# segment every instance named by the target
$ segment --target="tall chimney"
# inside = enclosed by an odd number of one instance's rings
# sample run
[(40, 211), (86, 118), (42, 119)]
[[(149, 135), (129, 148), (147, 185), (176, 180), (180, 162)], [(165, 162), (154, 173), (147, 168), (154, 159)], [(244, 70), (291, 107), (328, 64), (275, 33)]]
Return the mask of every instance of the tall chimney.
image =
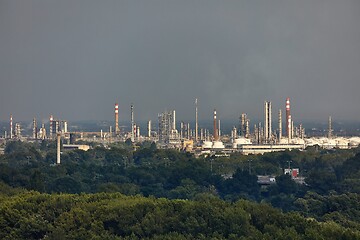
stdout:
[(214, 109), (213, 118), (214, 121), (213, 126), (214, 124), (213, 129), (214, 127), (213, 131), (214, 141), (218, 141), (218, 137), (217, 122), (216, 109)]
[(332, 120), (331, 116), (329, 116), (328, 121), (328, 138), (332, 138), (332, 130), (333, 132), (332, 127)]
[(131, 141), (133, 142), (135, 141), (134, 130), (134, 115), (133, 104), (131, 104)]
[(13, 117), (11, 113), (10, 118), (10, 139), (14, 138), (13, 137)]
[(49, 118), (50, 123), (49, 134), (50, 140), (52, 138), (53, 130), (53, 117), (54, 116), (50, 115), (50, 120)]
[(282, 112), (280, 108), (279, 110), (278, 119), (279, 123), (278, 121), (279, 127), (278, 125), (279, 129), (278, 137), (279, 143), (280, 143), (282, 136)]
[(57, 157), (56, 164), (59, 165), (60, 163), (60, 156), (61, 140), (61, 134), (59, 133), (57, 133)]
[(290, 97), (286, 98), (286, 132), (288, 139), (291, 139), (291, 121), (290, 104), (290, 98), (288, 98)]
[(148, 136), (150, 139), (151, 135), (151, 119), (150, 121), (149, 119), (147, 128), (148, 132)]
[(268, 144), (271, 138), (272, 132), (271, 121), (272, 123), (271, 114), (271, 102), (265, 101), (264, 104), (264, 113), (265, 119), (264, 119), (265, 124), (264, 128), (265, 136), (264, 136), (266, 144), (267, 142)]
[(196, 97), (195, 102), (195, 142), (199, 141), (198, 140), (198, 108), (197, 104), (198, 100)]
[(115, 103), (115, 133), (117, 136), (120, 132), (119, 125), (119, 118), (118, 113), (119, 115), (119, 110), (118, 103)]
[(33, 139), (37, 139), (37, 127), (36, 118), (33, 118)]
[(172, 130), (176, 130), (176, 112), (177, 111), (173, 110), (172, 115)]

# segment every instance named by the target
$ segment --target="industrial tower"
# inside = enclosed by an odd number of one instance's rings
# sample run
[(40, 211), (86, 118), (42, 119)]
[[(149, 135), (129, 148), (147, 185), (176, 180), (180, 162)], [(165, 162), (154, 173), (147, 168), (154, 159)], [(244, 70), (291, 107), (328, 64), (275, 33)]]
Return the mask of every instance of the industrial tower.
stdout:
[(135, 128), (134, 121), (134, 107), (132, 103), (131, 105), (131, 140), (133, 143), (135, 139), (134, 132), (134, 126)]
[(198, 100), (196, 97), (195, 102), (195, 142), (199, 141), (198, 140), (198, 107), (197, 102), (198, 104)]
[(217, 126), (217, 122), (216, 109), (214, 109), (213, 116), (213, 121), (214, 119), (213, 124), (213, 133), (214, 141), (218, 141), (219, 140)]
[(11, 113), (10, 118), (10, 139), (14, 138), (13, 137), (13, 117)]
[(290, 97), (286, 98), (286, 127), (287, 125), (286, 129), (286, 133), (289, 141), (292, 137), (292, 121), (290, 111), (290, 98), (288, 98)]
[(278, 118), (278, 126), (279, 124), (278, 129), (278, 139), (279, 143), (280, 143), (282, 136), (282, 111), (283, 110), (279, 109)]
[(332, 124), (332, 120), (331, 116), (329, 116), (328, 121), (328, 137), (329, 139), (332, 138), (332, 131), (333, 133)]
[(272, 135), (272, 129), (271, 124), (272, 120), (271, 115), (271, 102), (267, 101), (265, 101), (264, 104), (264, 115), (265, 119), (264, 119), (265, 124), (264, 129), (265, 134), (264, 139), (265, 137), (265, 143), (269, 143), (271, 139)]
[(115, 133), (117, 136), (120, 132), (119, 125), (119, 110), (118, 103), (115, 103)]

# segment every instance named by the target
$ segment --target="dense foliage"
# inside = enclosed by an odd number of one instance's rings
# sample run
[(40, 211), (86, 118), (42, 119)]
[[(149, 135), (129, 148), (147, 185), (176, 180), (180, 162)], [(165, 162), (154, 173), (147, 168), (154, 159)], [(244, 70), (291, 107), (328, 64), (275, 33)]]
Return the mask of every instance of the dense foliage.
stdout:
[[(256, 202), (267, 203), (286, 212), (295, 211), (299, 214), (291, 213), (280, 216), (301, 216), (305, 219), (313, 219), (325, 224), (313, 223), (317, 226), (328, 227), (343, 233), (349, 231), (355, 234), (360, 228), (360, 212), (359, 208), (360, 192), (360, 149), (344, 150), (322, 150), (315, 147), (301, 151), (290, 151), (248, 156), (233, 154), (229, 157), (221, 157), (215, 158), (211, 156), (195, 158), (190, 154), (168, 149), (157, 149), (154, 143), (146, 142), (136, 146), (136, 152), (130, 142), (112, 144), (109, 150), (99, 145), (86, 152), (79, 150), (63, 152), (61, 165), (53, 165), (56, 161), (55, 143), (51, 141), (44, 141), (40, 143), (26, 143), (13, 141), (7, 144), (4, 155), (0, 156), (0, 180), (7, 185), (1, 185), (2, 191), (14, 194), (12, 189), (5, 186), (18, 187), (45, 193), (63, 193), (83, 195), (40, 195), (34, 192), (21, 194), (13, 197), (3, 197), (4, 202), (31, 196), (47, 199), (67, 197), (82, 203), (81, 196), (88, 198), (92, 196), (115, 196), (128, 201), (133, 198), (126, 198), (122, 195), (105, 193), (121, 193), (145, 201), (141, 196), (148, 197), (197, 200), (207, 196), (218, 200), (211, 200), (234, 208), (240, 199), (248, 199)], [(152, 235), (142, 235), (137, 233), (133, 236), (120, 234), (111, 230), (109, 236), (147, 237), (166, 236), (170, 239), (177, 238), (205, 238), (218, 236), (203, 233), (187, 232), (189, 236), (183, 231), (158, 232)], [(283, 175), (283, 169), (289, 166), (299, 168), (306, 184), (297, 184), (289, 175)], [(257, 182), (257, 175), (276, 175), (276, 183), (262, 188)], [(243, 206), (264, 207), (276, 211), (265, 205), (254, 205), (248, 202), (240, 201)], [(182, 201), (168, 201), (151, 199), (146, 201), (177, 203)], [(230, 233), (221, 232), (219, 237), (232, 238)], [(186, 200), (184, 204), (201, 204)], [(104, 193), (104, 194), (87, 195), (83, 193)], [(265, 234), (262, 229), (256, 228), (261, 234)], [(45, 234), (49, 234), (55, 229), (49, 229)], [(254, 232), (255, 236), (265, 237)], [(236, 234), (245, 237), (246, 233)], [(296, 229), (294, 235), (301, 233)], [(6, 213), (0, 212), (2, 217)], [(91, 225), (90, 229), (98, 225)], [(103, 235), (105, 239), (109, 235)]]
[(72, 195), (66, 194), (42, 194), (35, 192), (24, 192), (10, 196), (0, 195), (0, 239), (7, 239), (337, 239), (360, 239), (360, 233), (343, 227), (333, 222), (320, 223), (295, 213), (283, 213), (265, 204), (258, 204), (243, 200), (232, 203), (225, 202), (215, 197), (199, 196), (196, 201), (147, 198), (137, 196), (127, 197), (118, 193), (107, 193)]

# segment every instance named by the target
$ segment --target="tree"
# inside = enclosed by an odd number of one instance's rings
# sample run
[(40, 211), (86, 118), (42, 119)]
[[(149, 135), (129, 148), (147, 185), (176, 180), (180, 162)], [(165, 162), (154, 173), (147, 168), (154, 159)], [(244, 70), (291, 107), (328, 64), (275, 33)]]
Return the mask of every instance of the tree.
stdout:
[(279, 175), (281, 176), (276, 177), (276, 184), (280, 193), (291, 194), (295, 194), (298, 190), (298, 184), (292, 179), (291, 175), (285, 174)]
[(247, 196), (251, 196), (251, 198), (257, 198), (259, 194), (260, 188), (259, 184), (257, 182), (257, 176), (255, 175), (251, 175), (248, 171), (244, 171), (238, 168), (232, 177), (232, 178), (228, 179), (224, 181), (222, 189), (223, 195), (228, 195), (241, 196), (245, 197)]

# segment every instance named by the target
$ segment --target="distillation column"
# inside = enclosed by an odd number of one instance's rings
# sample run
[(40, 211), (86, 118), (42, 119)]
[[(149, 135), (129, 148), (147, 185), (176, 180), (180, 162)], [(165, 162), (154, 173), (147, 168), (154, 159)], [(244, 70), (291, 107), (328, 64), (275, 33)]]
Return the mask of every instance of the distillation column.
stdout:
[(271, 102), (265, 101), (264, 106), (265, 123), (264, 130), (265, 134), (264, 139), (265, 137), (265, 143), (269, 143), (271, 139), (272, 132), (271, 121), (272, 121), (271, 116)]
[(57, 157), (56, 164), (59, 165), (61, 160), (60, 161), (60, 156), (61, 140), (61, 134), (59, 133), (57, 133)]
[(198, 140), (198, 108), (197, 104), (198, 100), (196, 97), (195, 102), (195, 142), (199, 141)]
[(14, 138), (13, 137), (13, 117), (14, 116), (10, 115), (10, 139)]
[(292, 124), (290, 110), (290, 98), (286, 98), (286, 132), (289, 142), (291, 138), (291, 126)]
[(118, 103), (115, 103), (115, 133), (117, 136), (120, 132), (119, 125), (119, 118), (118, 113), (119, 115), (119, 110)]
[(282, 136), (282, 113), (281, 109), (279, 109), (278, 120), (279, 122), (278, 123), (279, 127), (278, 125), (279, 129), (278, 138), (279, 143), (280, 143)]

